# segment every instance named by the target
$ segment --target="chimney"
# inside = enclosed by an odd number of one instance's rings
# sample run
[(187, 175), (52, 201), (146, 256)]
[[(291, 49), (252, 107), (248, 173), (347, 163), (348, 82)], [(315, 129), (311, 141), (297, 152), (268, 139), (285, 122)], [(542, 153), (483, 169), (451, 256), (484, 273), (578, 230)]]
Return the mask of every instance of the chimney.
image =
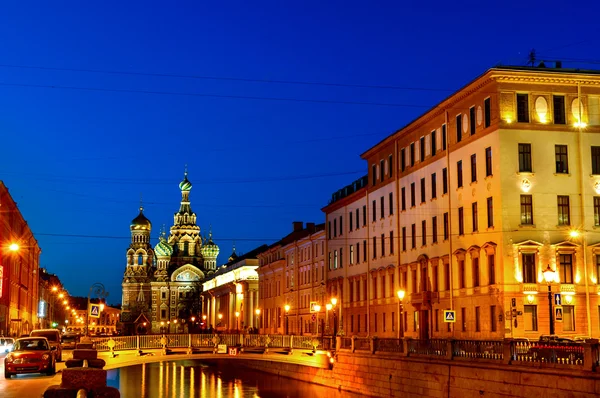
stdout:
[(307, 222), (306, 224), (306, 228), (310, 233), (314, 233), (315, 231), (315, 223), (313, 222)]
[(301, 221), (294, 221), (293, 224), (293, 232), (301, 231), (303, 228), (303, 222)]

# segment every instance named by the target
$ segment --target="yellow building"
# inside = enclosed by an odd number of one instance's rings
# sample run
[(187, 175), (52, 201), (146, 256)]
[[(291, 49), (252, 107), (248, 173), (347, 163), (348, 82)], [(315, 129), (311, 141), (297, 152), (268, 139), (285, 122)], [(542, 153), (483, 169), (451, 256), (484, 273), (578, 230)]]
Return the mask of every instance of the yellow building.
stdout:
[[(345, 334), (391, 336), (473, 338), (536, 337), (552, 332), (568, 336), (600, 336), (600, 306), (598, 280), (600, 260), (600, 72), (556, 68), (494, 67), (413, 121), (362, 154), (368, 165), (368, 183), (357, 183), (335, 193), (330, 204), (323, 209), (327, 216), (328, 287), (330, 296), (339, 296)], [(444, 310), (453, 310), (456, 323), (444, 322)], [(407, 293), (401, 304), (397, 298), (398, 289)], [(552, 282), (546, 283), (544, 270), (554, 271), (546, 275)], [(402, 303), (402, 323), (398, 323)]]

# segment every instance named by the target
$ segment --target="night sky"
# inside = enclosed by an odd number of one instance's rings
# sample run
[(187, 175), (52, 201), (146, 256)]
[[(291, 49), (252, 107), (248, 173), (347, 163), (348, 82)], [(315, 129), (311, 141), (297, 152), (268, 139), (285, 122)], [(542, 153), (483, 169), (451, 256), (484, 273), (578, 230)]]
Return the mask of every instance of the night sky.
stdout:
[(412, 2), (292, 1), (255, 2), (241, 1), (140, 2), (131, 0), (94, 2), (5, 1), (0, 7), (0, 174), (42, 247), (41, 265), (59, 276), (70, 294), (87, 296), (91, 283), (102, 282), (110, 293), (108, 303), (120, 303), (126, 250), (130, 242), (129, 222), (137, 215), (141, 194), (146, 216), (153, 222), (152, 241), (155, 245), (162, 225), (170, 228), (181, 197), (178, 187), (187, 164), (192, 188), (190, 201), (204, 235), (211, 226), (215, 242), (222, 248), (218, 263), (225, 263), (234, 243), (240, 254), (290, 233), (293, 221), (324, 222), (322, 210), (333, 192), (368, 172), (361, 153), (494, 65), (525, 65), (529, 51), (534, 47), (540, 59), (563, 59), (563, 67), (600, 69), (599, 3), (595, 1)]

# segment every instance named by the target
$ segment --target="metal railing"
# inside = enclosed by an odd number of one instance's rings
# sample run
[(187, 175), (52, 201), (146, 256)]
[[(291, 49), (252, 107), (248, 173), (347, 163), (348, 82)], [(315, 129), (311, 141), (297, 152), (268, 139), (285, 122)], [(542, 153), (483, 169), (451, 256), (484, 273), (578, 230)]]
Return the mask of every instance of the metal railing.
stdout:
[(418, 339), (409, 339), (407, 345), (408, 349), (408, 353), (415, 354), (425, 355), (429, 355), (446, 356), (447, 352), (447, 340), (435, 339), (424, 340)]
[(375, 339), (375, 351), (403, 353), (404, 351), (404, 345), (402, 339), (385, 338)]
[(354, 343), (354, 347), (355, 351), (370, 351), (371, 349), (371, 339), (369, 338), (355, 338)]
[(517, 341), (511, 347), (511, 360), (519, 362), (539, 362), (559, 364), (580, 365), (584, 365), (584, 347), (578, 343), (539, 342)]
[(453, 351), (452, 352), (454, 357), (480, 358), (487, 359), (503, 359), (503, 349), (504, 345), (502, 341), (488, 341), (466, 340), (456, 340), (452, 342)]

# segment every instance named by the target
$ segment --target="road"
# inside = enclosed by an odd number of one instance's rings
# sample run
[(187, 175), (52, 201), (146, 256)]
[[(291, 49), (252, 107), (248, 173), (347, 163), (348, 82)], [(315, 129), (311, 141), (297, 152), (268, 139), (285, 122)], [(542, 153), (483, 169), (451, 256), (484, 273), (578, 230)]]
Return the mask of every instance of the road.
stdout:
[[(7, 354), (3, 352), (0, 356), (0, 397), (5, 398), (37, 398), (41, 397), (48, 386), (61, 383), (61, 370), (65, 367), (64, 362), (57, 363), (57, 374), (53, 376), (49, 376), (37, 374), (28, 374), (13, 376), (8, 380), (4, 378), (4, 358)], [(68, 359), (72, 357), (72, 351), (63, 351), (63, 359)]]

